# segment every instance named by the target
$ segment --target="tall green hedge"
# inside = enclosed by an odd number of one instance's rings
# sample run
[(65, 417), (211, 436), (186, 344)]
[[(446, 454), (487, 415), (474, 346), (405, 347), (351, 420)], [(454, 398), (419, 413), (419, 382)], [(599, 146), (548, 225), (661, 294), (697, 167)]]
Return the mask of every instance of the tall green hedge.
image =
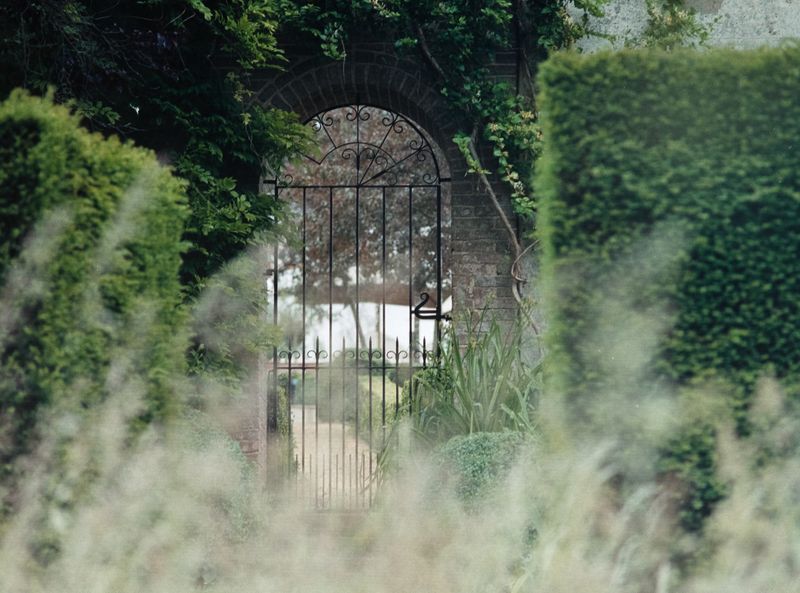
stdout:
[(444, 483), (450, 480), (455, 496), (469, 508), (477, 508), (509, 474), (526, 445), (526, 439), (523, 433), (515, 431), (503, 432), (477, 432), (456, 436), (436, 448), (434, 460), (441, 465)]
[[(744, 52), (729, 50), (661, 52), (645, 51), (555, 56), (542, 67), (540, 75), (543, 130), (548, 141), (537, 181), (541, 205), (539, 227), (543, 244), (543, 266), (549, 304), (551, 377), (560, 392), (580, 403), (624, 388), (626, 369), (632, 381), (647, 380), (677, 386), (721, 381), (731, 387), (739, 428), (745, 430), (744, 413), (757, 378), (766, 372), (791, 382), (800, 375), (800, 45)], [(650, 338), (615, 329), (650, 318), (641, 328)], [(641, 359), (644, 370), (612, 358), (621, 354), (631, 360)], [(653, 384), (628, 386), (644, 392)]]
[(30, 447), (38, 413), (47, 404), (59, 404), (75, 410), (92, 406), (117, 387), (109, 370), (113, 361), (139, 380), (147, 402), (138, 419), (145, 423), (165, 416), (172, 405), (170, 379), (183, 365), (181, 293), (178, 277), (182, 249), (181, 234), (186, 213), (183, 183), (158, 163), (153, 153), (82, 129), (76, 116), (47, 98), (37, 98), (16, 90), (0, 106), (0, 275), (3, 323), (0, 338), (0, 462), (6, 472), (15, 457)]

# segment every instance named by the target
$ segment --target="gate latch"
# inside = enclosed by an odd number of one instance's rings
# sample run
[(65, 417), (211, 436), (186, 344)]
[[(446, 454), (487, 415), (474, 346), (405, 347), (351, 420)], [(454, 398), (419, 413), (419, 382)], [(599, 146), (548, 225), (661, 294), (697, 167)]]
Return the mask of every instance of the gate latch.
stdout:
[(413, 315), (419, 319), (440, 321), (439, 320), (451, 321), (451, 316), (447, 313), (440, 314), (438, 311), (430, 312), (422, 312), (422, 308), (427, 304), (430, 299), (429, 293), (425, 292), (421, 292), (420, 295), (421, 300), (413, 309)]

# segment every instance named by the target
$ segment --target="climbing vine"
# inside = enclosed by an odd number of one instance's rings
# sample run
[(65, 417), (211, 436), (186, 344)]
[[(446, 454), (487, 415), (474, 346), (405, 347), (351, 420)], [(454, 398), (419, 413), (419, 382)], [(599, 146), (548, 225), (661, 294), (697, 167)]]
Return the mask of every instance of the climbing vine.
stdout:
[[(552, 51), (570, 46), (590, 32), (590, 18), (600, 16), (606, 0), (225, 0), (124, 0), (113, 4), (89, 0), (9, 0), (0, 5), (0, 96), (18, 85), (40, 93), (54, 86), (56, 100), (70, 103), (92, 129), (117, 134), (158, 151), (187, 182), (191, 211), (185, 236), (188, 246), (182, 270), (183, 281), (192, 291), (277, 219), (278, 203), (258, 195), (257, 181), (263, 161), (279, 162), (303, 149), (308, 138), (295, 116), (282, 110), (264, 108), (249, 99), (252, 72), (285, 64), (281, 44), (286, 41), (315, 40), (322, 54), (346, 61), (349, 44), (368, 35), (393, 42), (398, 51), (421, 57), (461, 125), (454, 139), (506, 223), (516, 262), (524, 250), (497, 196), (497, 189), (504, 186), (518, 215), (532, 222), (537, 208), (529, 180), (543, 141), (538, 121), (534, 81), (538, 64)], [(670, 48), (688, 38), (703, 40), (706, 34), (680, 0), (646, 0), (650, 20), (638, 44)], [(495, 55), (513, 47), (519, 52), (518, 85), (497, 82), (490, 68)]]
[[(565, 0), (492, 0), (470, 1), (350, 0), (339, 2), (327, 2), (325, 10), (306, 14), (305, 28), (319, 37), (322, 51), (332, 58), (346, 59), (348, 43), (367, 22), (373, 30), (376, 26), (387, 33), (400, 52), (418, 52), (427, 64), (448, 102), (464, 123), (462, 131), (454, 138), (474, 173), (495, 178), (507, 185), (516, 213), (531, 218), (535, 212), (535, 203), (529, 185), (532, 166), (541, 149), (541, 133), (538, 129), (533, 82), (536, 66), (551, 50), (567, 47), (589, 32), (589, 17), (602, 15), (602, 5), (608, 0), (579, 0), (570, 4)], [(497, 51), (519, 47), (523, 70), (519, 89), (494, 79), (490, 66)], [(485, 162), (475, 147), (486, 142), (491, 149), (492, 163)]]

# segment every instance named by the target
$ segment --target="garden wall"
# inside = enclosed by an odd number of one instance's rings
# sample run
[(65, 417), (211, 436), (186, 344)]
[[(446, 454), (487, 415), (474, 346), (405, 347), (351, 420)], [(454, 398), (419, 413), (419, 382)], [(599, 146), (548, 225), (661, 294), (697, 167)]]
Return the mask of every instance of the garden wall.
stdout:
[[(795, 0), (686, 0), (685, 5), (696, 11), (699, 23), (711, 26), (708, 43), (713, 46), (729, 46), (739, 48), (752, 48), (766, 44), (776, 45), (785, 38), (800, 38), (800, 8)], [(605, 16), (592, 21), (592, 27), (598, 32), (616, 37), (614, 41), (597, 37), (585, 39), (579, 44), (584, 50), (593, 51), (611, 46), (621, 46), (625, 39), (641, 33), (646, 26), (647, 14), (645, 0), (611, 0), (604, 8)]]
[[(399, 53), (392, 44), (373, 41), (357, 41), (347, 48), (347, 60), (337, 61), (323, 57), (303, 46), (285, 46), (288, 61), (284, 72), (264, 71), (251, 77), (258, 102), (294, 112), (304, 121), (320, 112), (342, 105), (361, 103), (389, 109), (415, 121), (441, 149), (444, 157), (442, 167), (450, 180), (444, 190), (451, 192), (452, 208), (451, 270), (453, 287), (453, 311), (458, 312), (486, 308), (494, 315), (507, 319), (514, 316), (517, 307), (511, 292), (509, 242), (501, 223), (476, 175), (467, 175), (467, 166), (453, 140), (460, 123), (440, 92), (438, 81), (426, 74), (428, 67), (417, 54)], [(517, 49), (497, 54), (491, 69), (498, 80), (519, 86), (521, 69)], [(494, 188), (511, 210), (506, 189), (498, 182)], [(486, 163), (493, 158), (487, 147), (482, 147)]]

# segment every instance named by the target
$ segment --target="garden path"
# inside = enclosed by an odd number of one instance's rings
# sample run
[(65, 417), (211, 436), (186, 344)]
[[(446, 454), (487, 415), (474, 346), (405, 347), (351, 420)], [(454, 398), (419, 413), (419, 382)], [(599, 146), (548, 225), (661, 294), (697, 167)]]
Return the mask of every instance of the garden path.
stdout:
[[(291, 408), (292, 420), (292, 432), (295, 444), (295, 463), (297, 470), (297, 494), (313, 507), (325, 509), (352, 509), (369, 508), (374, 494), (373, 476), (377, 468), (377, 450), (371, 450), (369, 442), (360, 436), (356, 438), (354, 429), (340, 422), (330, 422), (317, 419), (315, 406), (294, 404)], [(374, 435), (373, 439), (380, 439), (380, 435)]]

